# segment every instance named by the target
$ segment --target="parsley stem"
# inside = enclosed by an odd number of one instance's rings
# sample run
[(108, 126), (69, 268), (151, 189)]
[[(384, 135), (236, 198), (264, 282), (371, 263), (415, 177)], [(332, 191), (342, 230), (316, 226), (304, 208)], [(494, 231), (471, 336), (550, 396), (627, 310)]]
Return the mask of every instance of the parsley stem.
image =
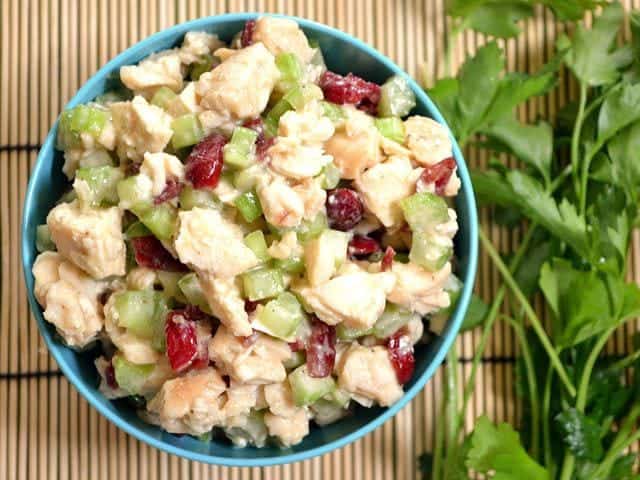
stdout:
[(550, 478), (555, 478), (555, 463), (551, 451), (550, 418), (551, 396), (551, 391), (553, 376), (553, 369), (548, 367), (545, 383), (545, 387), (543, 395), (542, 420), (543, 436), (543, 443), (545, 462), (545, 466), (550, 473)]
[(580, 149), (580, 140), (582, 128), (585, 116), (585, 111), (587, 99), (587, 86), (584, 82), (580, 84), (579, 102), (579, 106), (573, 130), (571, 144), (571, 161), (576, 195), (579, 199), (581, 194), (580, 187), (580, 181), (579, 177), (580, 167), (579, 157)]
[(625, 419), (608, 451), (603, 460), (593, 473), (592, 478), (607, 478), (614, 463), (621, 453), (640, 439), (640, 429), (631, 435), (631, 432), (636, 421), (640, 415), (640, 403), (636, 403), (629, 414)]
[(510, 272), (500, 256), (487, 237), (482, 228), (479, 228), (479, 237), (485, 249), (500, 272), (505, 282), (523, 308), (531, 324), (541, 343), (546, 351), (552, 365), (557, 372), (560, 379), (571, 397), (576, 397), (576, 390), (558, 356), (557, 352), (551, 343), (537, 315)]
[(608, 370), (612, 372), (622, 370), (627, 368), (640, 359), (640, 350), (638, 350), (633, 353), (621, 359), (609, 366)]
[(439, 480), (441, 477), (441, 467), (443, 456), (445, 434), (444, 423), (446, 404), (446, 398), (443, 398), (440, 410), (441, 412), (436, 421), (435, 439), (433, 455), (432, 478), (434, 480)]

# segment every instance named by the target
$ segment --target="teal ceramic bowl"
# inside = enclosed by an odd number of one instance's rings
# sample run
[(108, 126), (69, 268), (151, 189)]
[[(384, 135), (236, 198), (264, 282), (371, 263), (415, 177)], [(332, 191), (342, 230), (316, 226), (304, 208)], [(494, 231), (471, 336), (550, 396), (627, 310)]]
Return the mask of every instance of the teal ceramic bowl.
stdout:
[[(422, 389), (438, 367), (455, 338), (467, 309), (475, 277), (477, 261), (477, 218), (475, 201), (468, 172), (460, 151), (454, 143), (454, 153), (463, 187), (456, 201), (460, 229), (456, 237), (457, 272), (464, 285), (453, 314), (441, 336), (430, 344), (419, 347), (416, 352), (416, 371), (401, 400), (389, 408), (357, 408), (354, 415), (324, 428), (313, 428), (303, 442), (291, 448), (235, 448), (224, 440), (203, 442), (189, 436), (169, 434), (139, 419), (132, 408), (123, 403), (106, 400), (97, 390), (98, 376), (93, 364), (91, 352), (79, 354), (59, 343), (54, 337), (55, 329), (43, 319), (42, 312), (34, 297), (34, 280), (31, 270), (36, 256), (35, 243), (37, 225), (44, 223), (47, 214), (69, 183), (61, 171), (63, 160), (61, 152), (54, 150), (57, 122), (49, 133), (42, 147), (29, 183), (25, 201), (22, 235), (22, 259), (30, 304), (39, 328), (51, 353), (67, 378), (95, 409), (123, 430), (154, 447), (191, 460), (230, 466), (264, 466), (294, 462), (324, 454), (352, 442), (373, 430), (394, 415)], [(179, 43), (187, 31), (202, 30), (217, 34), (226, 41), (243, 28), (246, 21), (258, 15), (249, 13), (215, 16), (184, 23), (155, 34), (126, 50), (104, 66), (80, 89), (66, 107), (71, 107), (91, 100), (108, 89), (109, 78), (123, 65), (135, 64), (153, 52), (169, 48)], [(329, 69), (344, 74), (351, 72), (366, 79), (381, 83), (393, 74), (406, 75), (400, 68), (370, 46), (338, 30), (300, 18), (295, 18), (309, 37), (319, 42)], [(416, 113), (429, 116), (444, 124), (444, 120), (433, 103), (413, 80), (408, 80), (417, 97)]]

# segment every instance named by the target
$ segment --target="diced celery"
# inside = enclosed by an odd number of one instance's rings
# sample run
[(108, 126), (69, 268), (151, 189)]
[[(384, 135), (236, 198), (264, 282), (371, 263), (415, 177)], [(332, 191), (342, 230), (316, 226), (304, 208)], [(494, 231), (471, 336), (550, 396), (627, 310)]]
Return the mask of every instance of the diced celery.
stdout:
[(322, 378), (317, 378), (311, 377), (308, 373), (306, 363), (289, 374), (288, 379), (291, 386), (295, 404), (299, 406), (303, 406), (312, 404), (321, 398), (335, 390), (336, 386), (334, 379), (330, 376)]
[(231, 140), (224, 147), (224, 165), (232, 168), (243, 169), (254, 163), (254, 147), (258, 134), (256, 131), (243, 127), (236, 127), (233, 132)]
[(378, 113), (380, 116), (387, 117), (393, 116), (398, 117), (403, 117), (409, 114), (416, 104), (416, 99), (414, 94), (405, 78), (399, 75), (394, 75), (387, 80), (381, 87), (381, 97), (378, 106)]
[(152, 207), (146, 210), (141, 212), (138, 216), (141, 222), (157, 237), (161, 240), (170, 240), (175, 231), (177, 220), (177, 213), (174, 207), (167, 204), (160, 204)]
[(259, 312), (257, 316), (257, 321), (263, 325), (269, 333), (276, 337), (287, 340), (295, 333), (299, 325), (305, 316), (301, 306), (295, 296), (288, 292), (284, 292), (279, 294), (276, 298), (268, 302)]
[(244, 241), (245, 245), (251, 249), (256, 256), (261, 262), (267, 262), (270, 258), (266, 241), (263, 232), (259, 230), (255, 230), (257, 231), (252, 232), (244, 237)]
[(175, 92), (166, 86), (162, 86), (155, 92), (152, 98), (150, 103), (163, 109), (167, 110), (169, 106), (178, 96)]
[(324, 231), (328, 228), (328, 223), (326, 215), (323, 213), (318, 213), (314, 219), (310, 221), (304, 220), (296, 229), (296, 231), (299, 241), (304, 243), (309, 240), (317, 237)]
[(285, 290), (283, 275), (280, 270), (268, 268), (261, 268), (247, 272), (242, 275), (243, 281), (244, 293), (245, 297), (252, 301), (260, 300), (277, 296)]
[(285, 52), (287, 53), (281, 53), (277, 55), (275, 61), (280, 73), (280, 78), (277, 87), (278, 90), (282, 92), (287, 91), (294, 87), (302, 80), (303, 74), (303, 67), (297, 56), (293, 53)]
[(328, 190), (333, 189), (337, 187), (341, 178), (341, 173), (337, 166), (333, 162), (329, 162), (323, 169), (321, 176), (322, 177), (321, 184), (321, 188)]
[(187, 273), (178, 282), (178, 286), (180, 290), (184, 295), (188, 304), (196, 305), (203, 311), (210, 314), (212, 313), (205, 295), (203, 291), (197, 276), (195, 273)]
[(199, 57), (198, 61), (192, 64), (190, 68), (189, 74), (190, 80), (194, 81), (198, 80), (202, 74), (206, 72), (211, 71), (216, 63), (216, 59), (212, 55), (208, 54), (204, 54)]
[(172, 143), (173, 149), (179, 149), (197, 144), (202, 138), (204, 134), (202, 127), (198, 118), (195, 114), (187, 114), (176, 118), (172, 122), (171, 127), (173, 131)]
[(348, 412), (346, 409), (332, 402), (323, 399), (319, 399), (310, 407), (314, 414), (314, 420), (318, 425), (323, 426), (333, 423), (344, 417)]
[(265, 118), (264, 121), (265, 132), (270, 136), (276, 136), (278, 130), (279, 120), (282, 115), (293, 108), (291, 105), (286, 99), (282, 98), (270, 109)]
[(283, 100), (286, 101), (296, 110), (302, 109), (305, 105), (314, 100), (323, 100), (323, 92), (317, 85), (310, 83), (298, 85), (291, 89), (283, 96)]
[(431, 230), (435, 225), (443, 223), (449, 220), (448, 208), (446, 202), (440, 197), (429, 192), (420, 192), (404, 199), (400, 202), (405, 218), (409, 224), (413, 232)]
[(273, 263), (274, 267), (284, 271), (285, 272), (293, 274), (299, 274), (304, 272), (304, 262), (302, 258), (298, 257), (293, 257), (285, 259), (274, 259)]
[(37, 226), (36, 231), (36, 248), (38, 252), (52, 251), (56, 251), (56, 245), (52, 240), (49, 228), (46, 224), (42, 224)]
[(232, 182), (235, 188), (243, 192), (251, 190), (256, 186), (258, 178), (263, 172), (263, 168), (259, 165), (253, 165), (253, 166), (234, 172), (234, 174)]
[(258, 197), (252, 190), (244, 193), (235, 199), (234, 204), (246, 222), (251, 223), (260, 217), (263, 212)]
[(349, 403), (351, 399), (351, 394), (344, 390), (340, 388), (336, 388), (334, 391), (324, 396), (323, 399), (328, 401), (345, 409)]
[(451, 257), (453, 253), (453, 248), (451, 240), (448, 237), (434, 234), (430, 232), (422, 232), (418, 231), (413, 233), (412, 242), (409, 258), (411, 262), (421, 266), (430, 271), (436, 271), (442, 268)]
[(373, 328), (373, 333), (376, 337), (381, 339), (389, 337), (410, 321), (414, 316), (412, 313), (402, 309), (396, 305), (388, 302), (383, 313), (376, 322)]
[(135, 221), (128, 227), (125, 233), (126, 238), (129, 239), (151, 235), (150, 231), (143, 223), (139, 221)]
[(320, 103), (323, 109), (324, 115), (330, 119), (334, 124), (339, 124), (346, 119), (346, 115), (343, 110), (341, 106), (327, 101), (321, 101)]
[(112, 360), (116, 381), (119, 387), (131, 394), (136, 395), (141, 393), (145, 383), (148, 378), (152, 373), (155, 367), (155, 364), (135, 364), (128, 361), (120, 355), (115, 355)]
[[(312, 47), (315, 49), (314, 54), (310, 60), (310, 64), (316, 67), (320, 67), (320, 72), (323, 73), (327, 70), (326, 63), (321, 49), (318, 45)], [(311, 45), (311, 41), (310, 44)]]
[(135, 335), (144, 338), (153, 338), (156, 333), (163, 330), (167, 307), (166, 300), (161, 293), (153, 290), (142, 290), (140, 291), (127, 291), (116, 293), (114, 307), (117, 313), (117, 321), (119, 326), (125, 328)]
[(353, 341), (361, 337), (372, 334), (372, 328), (359, 329), (355, 328), (346, 327), (343, 323), (339, 323), (336, 328), (336, 334), (338, 339), (345, 341)]
[(138, 176), (134, 175), (123, 179), (118, 182), (116, 186), (117, 195), (122, 205), (127, 205), (129, 209), (135, 212), (140, 212), (152, 207), (151, 199), (147, 198), (143, 198), (144, 194), (138, 189)]
[(211, 191), (202, 189), (195, 189), (192, 187), (187, 185), (182, 190), (179, 196), (179, 202), (181, 210), (190, 210), (196, 207), (205, 208), (220, 208), (220, 202)]
[(93, 167), (81, 168), (76, 171), (76, 178), (84, 181), (88, 185), (91, 197), (87, 199), (92, 206), (111, 205), (116, 205), (119, 200), (117, 189), (117, 184), (124, 176), (123, 172), (119, 169), (111, 166)]
[(82, 133), (88, 134), (95, 138), (99, 137), (104, 127), (109, 119), (109, 112), (101, 107), (84, 105), (79, 105), (71, 109), (66, 110), (61, 114), (58, 131), (57, 144), (59, 149), (66, 149), (79, 146), (81, 142), (80, 135)]
[(100, 149), (89, 152), (82, 157), (78, 163), (79, 167), (89, 167), (110, 166), (114, 166), (114, 162), (110, 154), (104, 150)]
[(179, 280), (185, 275), (180, 272), (173, 272), (158, 270), (156, 274), (161, 285), (162, 285), (163, 291), (162, 292), (166, 298), (174, 298), (182, 303), (187, 303), (186, 298), (180, 289), (178, 285)]
[(348, 245), (352, 235), (349, 233), (330, 229), (326, 229), (317, 237), (306, 242), (305, 247), (305, 265), (308, 278), (312, 285), (316, 285), (329, 280), (346, 259)]
[(391, 140), (401, 144), (404, 142), (405, 136), (405, 131), (403, 121), (398, 117), (387, 117), (383, 118), (375, 118), (375, 125), (381, 135)]
[(252, 409), (242, 426), (229, 427), (224, 429), (226, 436), (231, 440), (233, 444), (239, 447), (244, 447), (248, 445), (254, 445), (257, 447), (263, 447), (266, 443), (268, 436), (268, 431), (264, 419), (264, 411), (257, 411)]
[(304, 350), (300, 350), (292, 353), (291, 352), (291, 356), (287, 359), (283, 361), (283, 365), (287, 370), (291, 370), (298, 367), (306, 362), (306, 354)]

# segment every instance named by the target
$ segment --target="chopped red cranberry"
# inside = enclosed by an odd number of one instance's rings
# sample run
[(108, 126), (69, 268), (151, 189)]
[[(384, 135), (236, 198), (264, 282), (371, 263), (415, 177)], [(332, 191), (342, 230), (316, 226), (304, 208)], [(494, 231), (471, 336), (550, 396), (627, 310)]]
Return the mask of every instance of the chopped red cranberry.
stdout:
[(256, 140), (256, 157), (259, 162), (263, 162), (267, 151), (275, 142), (275, 137), (267, 138), (265, 136), (265, 130), (264, 123), (261, 117), (256, 117), (258, 118), (251, 119), (244, 122), (243, 126), (247, 128), (251, 129), (257, 132), (258, 136)]
[(438, 195), (443, 195), (446, 187), (456, 167), (456, 163), (453, 157), (450, 157), (435, 164), (426, 166), (417, 183), (417, 191), (426, 191), (429, 184), (434, 184), (435, 188), (435, 193)]
[(207, 188), (215, 188), (218, 184), (223, 164), (223, 147), (228, 141), (223, 135), (214, 133), (206, 137), (197, 144), (190, 153), (186, 160), (186, 167), (185, 176), (192, 184), (195, 189)]
[(105, 380), (107, 384), (110, 388), (115, 390), (119, 388), (115, 375), (115, 370), (113, 365), (111, 361), (110, 360), (107, 366), (106, 366), (104, 374), (105, 376)]
[(355, 191), (347, 188), (339, 188), (329, 192), (327, 196), (326, 205), (328, 220), (331, 227), (338, 230), (347, 231), (355, 227), (361, 220), (364, 212), (364, 208), (359, 196)]
[(185, 370), (192, 364), (198, 353), (198, 342), (195, 322), (186, 318), (183, 311), (178, 310), (170, 312), (167, 316), (165, 328), (166, 342), (166, 351), (169, 362), (172, 369), (177, 372)]
[(343, 104), (347, 103), (356, 105), (369, 113), (376, 113), (381, 94), (380, 86), (374, 83), (368, 82), (350, 73), (346, 76), (342, 76), (333, 72), (327, 71), (321, 77), (319, 85), (323, 91), (325, 97), (328, 101), (339, 104)]
[(140, 266), (155, 270), (174, 271), (172, 272), (188, 271), (187, 267), (172, 256), (170, 252), (166, 249), (158, 239), (152, 235), (132, 238), (131, 243), (134, 253), (136, 263)]
[(246, 313), (253, 313), (256, 309), (260, 302), (257, 301), (245, 300), (244, 307)]
[(253, 43), (253, 35), (255, 30), (256, 24), (256, 20), (250, 20), (246, 22), (241, 34), (241, 45), (243, 48), (249, 46)]
[(131, 176), (136, 175), (138, 174), (140, 170), (141, 164), (140, 162), (131, 162), (129, 163), (128, 163), (125, 169), (125, 172), (126, 176)]
[(183, 184), (173, 179), (168, 179), (163, 190), (159, 195), (154, 198), (153, 203), (157, 205), (177, 197), (183, 189)]
[(415, 368), (415, 361), (413, 353), (413, 346), (409, 337), (401, 332), (398, 332), (388, 339), (387, 346), (391, 362), (396, 372), (397, 378), (400, 384), (406, 384), (411, 378)]
[(259, 337), (258, 332), (256, 331), (252, 331), (254, 332), (250, 335), (245, 337), (239, 337), (241, 338), (241, 342), (244, 347), (247, 348), (251, 346), (256, 343)]
[(393, 261), (396, 253), (394, 249), (389, 245), (386, 249), (381, 262), (381, 271), (388, 271), (392, 269)]
[(288, 344), (292, 352), (297, 352), (305, 349), (305, 344), (301, 339), (297, 339), (293, 342), (289, 342)]
[(264, 120), (260, 117), (255, 117), (257, 118), (248, 119), (244, 121), (243, 126), (246, 128), (253, 130), (258, 133), (259, 137), (264, 135)]
[(307, 342), (307, 365), (308, 373), (311, 377), (320, 378), (329, 376), (332, 372), (334, 367), (336, 352), (335, 348), (336, 340), (336, 333), (335, 328), (324, 323), (319, 320), (315, 320), (312, 324), (311, 333)]
[(366, 236), (356, 235), (349, 241), (348, 250), (348, 256), (353, 257), (367, 256), (379, 251), (380, 251), (380, 246), (378, 242), (374, 239)]

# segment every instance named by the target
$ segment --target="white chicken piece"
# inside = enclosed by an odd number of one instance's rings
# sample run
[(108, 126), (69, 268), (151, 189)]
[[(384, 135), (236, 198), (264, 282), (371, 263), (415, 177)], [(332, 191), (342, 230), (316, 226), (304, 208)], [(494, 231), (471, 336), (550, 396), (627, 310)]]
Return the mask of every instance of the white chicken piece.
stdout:
[(74, 201), (70, 203), (62, 203), (53, 208), (47, 216), (47, 224), (51, 233), (51, 237), (61, 255), (75, 264), (96, 279), (101, 279), (109, 276), (125, 274), (126, 248), (121, 223), (123, 212), (116, 207), (98, 209), (86, 208), (81, 209), (78, 202)]
[(278, 136), (299, 139), (304, 145), (320, 145), (333, 136), (335, 129), (332, 121), (324, 115), (324, 112), (320, 103), (316, 101), (311, 101), (305, 105), (302, 110), (291, 110), (283, 114), (279, 119)]
[(267, 154), (270, 168), (277, 173), (292, 179), (301, 179), (310, 178), (320, 174), (324, 166), (332, 162), (332, 157), (323, 153), (322, 147), (305, 145), (298, 138), (292, 137), (277, 137), (275, 143), (268, 149)]
[(258, 196), (266, 219), (268, 222), (277, 227), (294, 227), (299, 225), (305, 213), (305, 204), (303, 200), (283, 177), (273, 175), (269, 177), (259, 178), (256, 190)]
[(153, 288), (158, 278), (157, 271), (144, 267), (136, 267), (131, 269), (126, 278), (126, 283), (128, 288), (134, 290), (148, 290)]
[(303, 409), (299, 409), (293, 416), (284, 417), (267, 412), (264, 416), (264, 421), (271, 436), (276, 437), (283, 447), (288, 447), (297, 444), (309, 433), (309, 415), (307, 411)]
[(203, 73), (196, 83), (196, 94), (201, 98), (200, 105), (203, 109), (215, 112), (220, 118), (222, 123), (225, 118), (234, 120), (258, 117), (266, 107), (271, 93), (280, 75), (275, 63), (275, 58), (265, 47), (262, 43), (255, 43), (227, 59), (210, 72)]
[(198, 113), (202, 111), (201, 107), (198, 105), (198, 101), (195, 90), (195, 82), (189, 82), (176, 98), (171, 101), (167, 107), (167, 111), (171, 116), (176, 117), (191, 113)]
[(386, 302), (386, 296), (393, 290), (395, 283), (395, 277), (391, 272), (371, 273), (363, 271), (351, 271), (339, 275), (328, 281), (315, 287), (303, 286), (302, 288), (296, 287), (306, 303), (322, 321), (330, 325), (342, 323), (351, 328), (367, 328), (372, 327), (384, 310)]
[(241, 295), (240, 284), (241, 281), (239, 277), (223, 278), (219, 278), (205, 272), (201, 272), (199, 276), (199, 282), (213, 314), (236, 336), (251, 336), (252, 330), (248, 315), (244, 307), (245, 302)]
[(211, 54), (220, 47), (224, 46), (224, 42), (219, 39), (217, 35), (201, 31), (190, 31), (185, 34), (183, 42), (179, 52), (180, 58), (183, 64), (187, 65), (199, 61), (202, 56)]
[(207, 272), (219, 278), (233, 277), (257, 265), (259, 261), (251, 249), (246, 246), (243, 241), (243, 233), (240, 227), (236, 224), (223, 217), (219, 211), (214, 209), (204, 209), (198, 207), (188, 211), (180, 211), (179, 216), (179, 228), (177, 237), (175, 241), (175, 248), (181, 262), (191, 265), (195, 269)]
[(391, 363), (387, 349), (382, 346), (364, 347), (356, 343), (344, 354), (338, 374), (339, 387), (358, 397), (372, 400), (383, 406), (390, 406), (402, 397), (403, 390), (397, 379), (396, 373)]
[[(457, 174), (457, 168), (452, 172), (450, 177), (442, 192), (443, 196), (448, 197), (453, 197), (457, 195), (459, 190), (461, 186), (461, 181)], [(431, 182), (427, 183), (420, 178), (416, 184), (416, 192), (422, 192), (426, 191), (431, 193), (435, 193), (435, 182)]]
[(146, 152), (154, 153), (163, 151), (173, 135), (173, 131), (171, 127), (172, 117), (161, 108), (150, 104), (141, 96), (137, 96), (131, 101), (111, 103), (112, 119), (116, 134), (116, 150), (120, 158), (135, 161), (140, 161)]
[(314, 51), (310, 46), (304, 33), (295, 21), (287, 19), (268, 16), (264, 16), (259, 18), (256, 22), (254, 33), (252, 38), (254, 42), (262, 42), (266, 47), (274, 56), (283, 53), (294, 53), (302, 63), (308, 63), (314, 55)]
[(347, 257), (347, 251), (349, 242), (351, 238), (351, 234), (344, 232), (333, 230), (325, 230), (320, 236), (306, 242), (304, 252), (306, 271), (306, 276), (311, 286), (315, 287), (329, 280), (334, 274), (339, 267), (343, 264)]
[[(63, 173), (71, 180), (75, 175), (77, 169), (83, 167), (92, 167), (111, 164), (112, 162), (110, 155), (101, 145), (95, 145), (88, 149), (81, 148), (65, 150), (64, 155), (65, 160), (62, 169)], [(115, 131), (112, 123), (108, 121), (108, 130), (112, 136), (110, 140), (111, 149), (115, 148)], [(88, 135), (81, 134), (81, 138), (87, 137)]]
[(125, 86), (137, 94), (148, 94), (157, 88), (164, 86), (169, 88), (175, 92), (181, 91), (183, 85), (182, 66), (181, 58), (178, 49), (173, 49), (159, 52), (151, 55), (142, 61), (137, 65), (131, 65), (120, 67), (120, 79)]
[(228, 427), (241, 426), (246, 423), (246, 417), (257, 404), (259, 387), (258, 385), (245, 384), (236, 382), (232, 380), (224, 395), (225, 400), (222, 407), (222, 411), (224, 418), (224, 426)]
[(388, 228), (401, 225), (405, 219), (399, 202), (415, 192), (415, 181), (412, 181), (413, 168), (410, 161), (407, 157), (393, 156), (386, 161), (376, 165), (364, 172), (355, 182), (356, 187), (361, 194), (366, 207), (377, 217), (384, 226)]
[(37, 257), (32, 270), (35, 280), (35, 294), (38, 301), (44, 310), (43, 316), (49, 322), (53, 324), (58, 332), (69, 346), (75, 348), (81, 348), (94, 341), (103, 326), (103, 319), (102, 310), (97, 298), (107, 287), (107, 283), (90, 278), (87, 274), (66, 260), (58, 252), (45, 252)]
[(408, 310), (424, 315), (448, 306), (450, 302), (449, 295), (443, 288), (451, 273), (451, 265), (448, 261), (443, 268), (435, 272), (429, 272), (421, 267), (411, 263), (405, 264), (398, 262), (394, 262), (391, 271), (396, 278), (395, 286), (387, 296), (388, 300)]
[(412, 345), (414, 345), (422, 339), (424, 332), (424, 324), (422, 318), (418, 315), (414, 315), (409, 321), (406, 326), (407, 335)]
[(202, 370), (194, 370), (181, 377), (170, 380), (164, 383), (160, 391), (149, 402), (147, 408), (150, 413), (157, 415), (161, 427), (171, 433), (201, 435), (209, 431), (215, 426), (221, 424), (222, 414), (220, 405), (226, 385), (219, 373), (213, 367)]
[(303, 202), (304, 208), (303, 218), (306, 220), (314, 220), (318, 214), (325, 209), (326, 196), (326, 192), (321, 186), (319, 178), (308, 178), (299, 182), (293, 186), (293, 190)]
[(325, 149), (327, 153), (333, 156), (334, 162), (340, 171), (342, 179), (356, 179), (365, 169), (377, 164), (383, 159), (380, 150), (380, 134), (376, 128), (372, 117), (352, 107), (344, 107), (343, 110), (347, 113), (347, 118), (342, 129), (338, 130), (325, 144)]
[(289, 382), (284, 382), (280, 383), (276, 383), (264, 386), (264, 392), (265, 400), (270, 410), (274, 415), (278, 415), (284, 417), (289, 417), (295, 415), (300, 408), (295, 404)]
[(269, 246), (268, 251), (269, 255), (273, 258), (285, 260), (284, 259), (299, 257), (303, 256), (303, 249), (298, 241), (296, 232), (292, 231), (285, 232), (281, 239), (275, 241)]
[(405, 142), (407, 146), (411, 151), (416, 162), (422, 166), (432, 165), (452, 156), (452, 143), (449, 135), (445, 127), (432, 119), (421, 116), (411, 116), (404, 122), (406, 138)]
[(266, 384), (285, 381), (286, 372), (282, 362), (290, 358), (291, 351), (287, 343), (258, 333), (256, 341), (250, 345), (245, 346), (242, 338), (235, 337), (226, 327), (220, 326), (209, 344), (209, 358), (215, 362), (218, 369), (223, 373), (228, 375), (236, 381), (249, 384)]
[(145, 153), (143, 162), (140, 167), (140, 174), (146, 176), (151, 180), (152, 184), (151, 192), (154, 197), (160, 195), (166, 186), (167, 180), (174, 180), (181, 183), (184, 180), (185, 172), (184, 164), (175, 156), (162, 152), (156, 153)]

